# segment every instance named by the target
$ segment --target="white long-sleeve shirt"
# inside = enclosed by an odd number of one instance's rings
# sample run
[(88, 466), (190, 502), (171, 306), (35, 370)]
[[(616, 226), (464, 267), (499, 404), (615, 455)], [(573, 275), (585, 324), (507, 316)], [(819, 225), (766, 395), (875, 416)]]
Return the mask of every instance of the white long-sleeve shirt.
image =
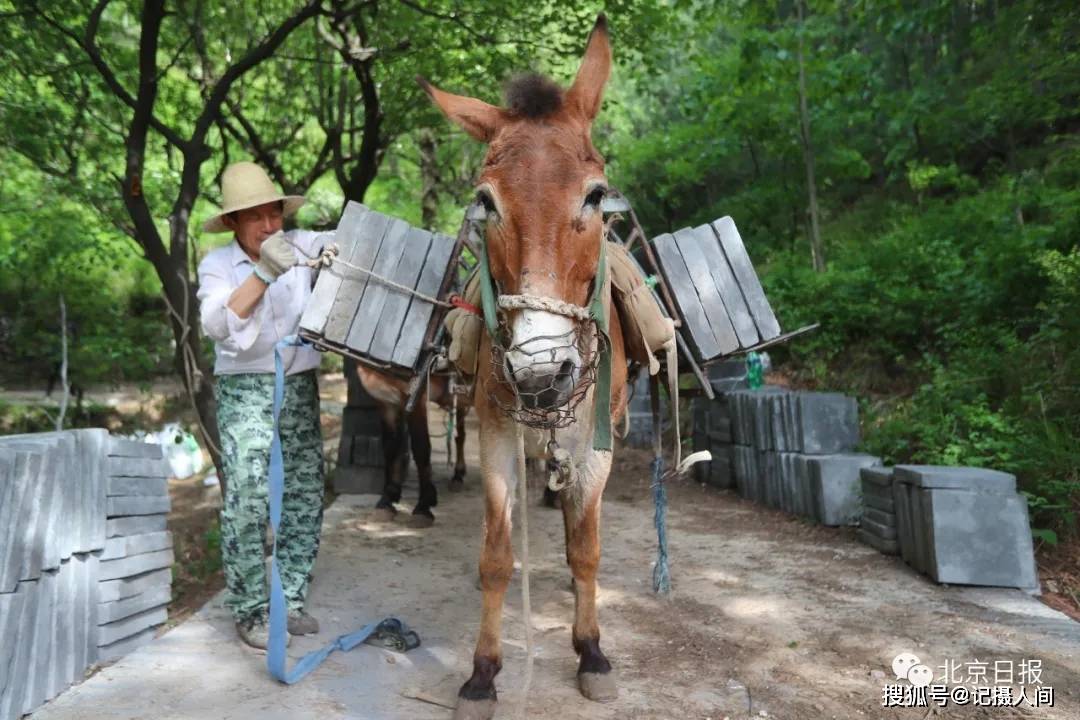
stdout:
[[(198, 269), (201, 324), (203, 332), (215, 342), (215, 375), (274, 372), (274, 348), (278, 341), (297, 332), (304, 307), (311, 295), (312, 270), (305, 266), (296, 266), (287, 271), (268, 287), (263, 297), (249, 317), (241, 318), (227, 307), (228, 298), (253, 272), (255, 265), (235, 240), (228, 245), (211, 251), (200, 263)], [(289, 347), (281, 351), (286, 374), (290, 375), (319, 367), (321, 355), (311, 347)], [(286, 233), (286, 238), (310, 257), (315, 257), (328, 239), (328, 234), (302, 230), (293, 230)], [(297, 253), (298, 260), (308, 259)]]

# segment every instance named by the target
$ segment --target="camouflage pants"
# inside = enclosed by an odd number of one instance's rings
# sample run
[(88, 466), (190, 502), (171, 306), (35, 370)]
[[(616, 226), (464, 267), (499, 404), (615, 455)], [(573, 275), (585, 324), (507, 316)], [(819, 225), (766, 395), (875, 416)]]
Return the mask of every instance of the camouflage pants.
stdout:
[[(269, 520), (268, 475), (273, 423), (272, 409), (274, 381), (273, 374), (239, 374), (217, 376), (216, 389), (218, 423), (227, 490), (221, 514), (221, 546), (227, 590), (226, 603), (238, 622), (266, 612), (268, 605), (268, 580), (264, 556), (264, 541)], [(287, 377), (280, 423), (285, 478), (280, 531), (277, 546), (277, 561), (289, 609), (298, 609), (304, 605), (311, 571), (318, 551), (322, 521), (323, 481), (323, 458), (317, 380), (314, 370)]]

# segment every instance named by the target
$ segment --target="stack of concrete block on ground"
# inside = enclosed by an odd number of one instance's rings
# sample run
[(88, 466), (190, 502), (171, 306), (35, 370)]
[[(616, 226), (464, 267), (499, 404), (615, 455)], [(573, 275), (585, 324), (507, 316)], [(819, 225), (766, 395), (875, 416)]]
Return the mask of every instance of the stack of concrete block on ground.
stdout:
[[(650, 377), (646, 369), (642, 369), (629, 389), (631, 393), (627, 408), (627, 418), (628, 428), (623, 442), (632, 447), (651, 449), (653, 445), (653, 431), (650, 392)], [(665, 392), (661, 388), (661, 396), (659, 402), (662, 427), (665, 431), (670, 427), (669, 416), (669, 401)], [(617, 430), (621, 433), (624, 429), (620, 426)]]
[(837, 393), (792, 391), (772, 385), (755, 390), (739, 390), (726, 394), (732, 415), (733, 463), (736, 486), (742, 496), (768, 506), (805, 517), (826, 525), (835, 526), (857, 523), (862, 513), (859, 480), (859, 469), (882, 464), (877, 457), (853, 452), (860, 439), (857, 403), (854, 399)]
[(99, 652), (102, 660), (115, 659), (151, 639), (156, 629), (167, 620), (167, 606), (171, 597), (171, 566), (174, 560), (171, 534), (166, 529), (166, 520), (170, 505), (167, 484), (169, 465), (162, 457), (161, 446), (111, 438), (107, 463), (107, 537), (100, 564), (99, 607)]
[[(87, 667), (103, 659), (102, 590), (109, 585), (102, 572), (109, 561), (108, 518), (110, 511), (127, 512), (133, 508), (110, 505), (109, 451), (116, 443), (105, 430), (92, 429), (0, 437), (0, 720), (22, 717), (82, 678)], [(158, 445), (141, 449), (148, 462), (157, 462), (154, 473), (164, 478), (166, 465)], [(168, 603), (169, 575), (166, 569), (164, 603)], [(167, 490), (161, 485), (165, 503), (167, 510)]]
[(698, 463), (693, 466), (696, 480), (723, 489), (735, 487), (733, 456), (732, 414), (728, 393), (748, 387), (746, 364), (744, 358), (734, 358), (709, 365), (705, 370), (716, 398), (711, 401), (703, 396), (694, 398), (691, 404), (692, 422), (692, 452), (707, 450), (712, 454), (712, 461)]
[(792, 392), (779, 387), (732, 391), (712, 402), (695, 399), (695, 449), (715, 449), (698, 447), (712, 428), (710, 412), (730, 412), (734, 479), (741, 496), (828, 525), (859, 524), (858, 538), (885, 554), (898, 554), (914, 568), (941, 583), (1015, 587), (1037, 592), (1038, 587), (1026, 500), (1017, 492), (1015, 476), (996, 471), (975, 468), (902, 465), (895, 468), (882, 467), (878, 457), (851, 452), (860, 439), (855, 399), (832, 393)]
[(97, 660), (96, 594), (98, 557), (105, 541), (104, 486), (103, 460), (108, 434), (101, 429), (0, 437), (0, 718), (16, 718), (52, 698), (83, 675), (84, 668)]
[[(1010, 474), (981, 468), (900, 465), (893, 469), (880, 469), (870, 480), (871, 485), (884, 488), (887, 479), (893, 500), (897, 550), (906, 563), (940, 583), (1014, 587), (1037, 592), (1039, 588), (1035, 565), (1026, 498), (1017, 492), (1015, 477)], [(877, 497), (867, 496), (868, 510), (863, 522), (863, 540), (876, 541), (871, 535), (880, 534), (876, 516), (870, 516), (869, 509)], [(868, 478), (864, 476), (864, 492)], [(875, 493), (884, 498), (886, 492)]]
[(861, 468), (860, 475), (863, 513), (857, 534), (862, 541), (883, 553), (894, 555), (899, 554), (898, 533), (893, 481), (894, 474), (892, 468), (880, 467)]

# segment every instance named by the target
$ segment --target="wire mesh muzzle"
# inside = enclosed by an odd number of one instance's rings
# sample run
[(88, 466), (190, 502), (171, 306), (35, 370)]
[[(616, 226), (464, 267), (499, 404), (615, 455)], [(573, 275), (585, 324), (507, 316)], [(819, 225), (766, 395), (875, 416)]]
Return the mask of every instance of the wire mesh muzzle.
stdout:
[[(595, 321), (575, 322), (568, 332), (557, 335), (539, 335), (509, 346), (512, 336), (506, 314), (501, 312), (497, 336), (491, 339), (491, 354), (493, 367), (492, 382), (487, 385), (489, 399), (514, 421), (532, 428), (545, 429), (565, 428), (576, 421), (575, 411), (596, 381), (602, 346), (606, 341), (602, 333), (597, 332)], [(531, 364), (513, 370), (514, 377), (508, 377), (507, 357), (509, 353), (536, 359), (537, 363), (545, 363), (559, 355), (559, 350), (574, 349), (581, 363), (573, 369), (577, 371), (576, 378), (563, 372), (553, 373), (546, 385), (525, 391), (516, 380), (519, 373), (530, 369)], [(560, 381), (572, 383), (569, 393), (556, 408), (549, 408), (550, 400), (564, 395), (566, 391), (559, 387)]]

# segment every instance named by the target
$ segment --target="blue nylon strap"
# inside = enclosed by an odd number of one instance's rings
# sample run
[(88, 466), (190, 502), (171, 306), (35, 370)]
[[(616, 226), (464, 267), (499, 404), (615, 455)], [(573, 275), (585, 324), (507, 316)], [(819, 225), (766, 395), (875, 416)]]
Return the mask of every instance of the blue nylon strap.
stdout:
[(392, 618), (371, 623), (359, 630), (340, 636), (319, 650), (309, 653), (299, 660), (291, 671), (286, 671), (286, 655), (287, 611), (282, 582), (276, 561), (278, 532), (281, 516), (284, 487), (283, 455), (280, 434), (280, 414), (284, 396), (285, 379), (281, 352), (283, 348), (303, 345), (304, 341), (292, 334), (275, 345), (275, 381), (273, 403), (274, 432), (272, 440), (269, 473), (269, 495), (270, 517), (274, 538), (271, 572), (269, 623), (269, 639), (267, 651), (267, 667), (272, 677), (285, 684), (295, 684), (321, 664), (334, 650), (349, 651), (379, 631), (386, 631), (389, 635), (416, 636), (399, 620)]

